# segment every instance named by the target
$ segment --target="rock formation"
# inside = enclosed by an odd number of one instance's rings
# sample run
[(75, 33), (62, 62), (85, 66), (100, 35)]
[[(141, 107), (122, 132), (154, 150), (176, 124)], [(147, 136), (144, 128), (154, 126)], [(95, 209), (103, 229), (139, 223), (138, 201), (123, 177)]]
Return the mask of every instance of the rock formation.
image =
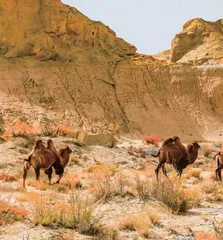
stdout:
[(82, 129), (95, 133), (102, 131), (112, 124), (120, 126), (121, 133), (131, 136), (139, 136), (149, 134), (156, 134), (162, 137), (179, 134), (183, 140), (220, 139), (223, 131), (220, 127), (223, 122), (222, 118), (223, 108), (221, 104), (223, 97), (223, 69), (220, 64), (222, 60), (222, 20), (213, 23), (198, 19), (191, 20), (185, 24), (182, 32), (173, 39), (171, 50), (153, 57), (137, 54), (134, 46), (117, 37), (111, 29), (100, 22), (90, 20), (76, 9), (62, 4), (60, 0), (1, 0), (0, 7), (0, 98), (3, 118), (12, 121), (19, 117), (23, 116), (29, 121), (43, 121), (47, 119), (58, 122), (67, 119), (77, 129)]

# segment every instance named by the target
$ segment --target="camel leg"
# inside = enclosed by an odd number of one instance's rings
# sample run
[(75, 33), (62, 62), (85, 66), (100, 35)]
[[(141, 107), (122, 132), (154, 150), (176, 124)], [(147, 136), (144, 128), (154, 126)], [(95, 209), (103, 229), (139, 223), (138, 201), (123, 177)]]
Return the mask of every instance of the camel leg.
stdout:
[(216, 181), (220, 180), (221, 182), (221, 173), (222, 167), (220, 166), (216, 169), (215, 174), (216, 172)]
[(162, 171), (165, 176), (168, 177), (167, 172), (165, 166), (165, 164), (163, 164), (162, 167)]
[(221, 169), (218, 174), (220, 181), (222, 181), (221, 173)]
[(38, 167), (36, 170), (35, 168), (36, 180), (39, 181), (40, 175), (40, 169)]
[(56, 183), (60, 183), (60, 180), (63, 176), (63, 174), (61, 174), (60, 173), (59, 178)]
[(216, 169), (215, 174), (216, 172), (216, 181), (220, 180), (221, 182), (222, 180), (221, 173), (222, 167), (220, 166)]
[(158, 176), (160, 168), (165, 164), (163, 163), (159, 163), (155, 171), (157, 179), (158, 182)]
[(55, 172), (58, 176), (59, 174), (59, 178), (56, 183), (59, 183), (61, 178), (63, 177), (64, 169), (62, 165), (58, 164), (54, 166), (55, 170)]
[(51, 166), (50, 168), (44, 171), (44, 172), (48, 177), (50, 186), (51, 184), (52, 174), (53, 170)]
[(179, 178), (181, 178), (183, 170), (184, 169), (178, 169), (178, 174)]
[(31, 164), (27, 161), (25, 159), (24, 166), (23, 181), (23, 187), (26, 188), (25, 183), (28, 172), (31, 166)]

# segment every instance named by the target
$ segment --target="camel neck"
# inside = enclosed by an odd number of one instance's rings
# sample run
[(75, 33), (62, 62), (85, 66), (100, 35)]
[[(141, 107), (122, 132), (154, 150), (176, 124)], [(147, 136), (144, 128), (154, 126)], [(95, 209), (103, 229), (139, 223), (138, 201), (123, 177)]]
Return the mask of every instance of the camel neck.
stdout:
[(64, 163), (65, 165), (69, 159), (69, 155), (67, 151), (65, 150), (62, 155), (62, 156)]
[(191, 150), (193, 151), (189, 152), (188, 157), (188, 164), (193, 164), (197, 158), (198, 154), (198, 150), (197, 149), (195, 150)]

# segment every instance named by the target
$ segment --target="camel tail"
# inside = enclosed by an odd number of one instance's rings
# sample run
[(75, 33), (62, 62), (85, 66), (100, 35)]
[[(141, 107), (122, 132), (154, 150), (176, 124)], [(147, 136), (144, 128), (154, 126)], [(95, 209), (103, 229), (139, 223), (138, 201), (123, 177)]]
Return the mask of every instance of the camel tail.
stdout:
[(219, 152), (216, 154), (215, 155), (213, 158), (214, 161), (219, 154), (220, 157), (220, 152)]
[(31, 163), (31, 160), (32, 154), (28, 156), (28, 159), (24, 159), (25, 162), (27, 162)]
[(158, 154), (151, 154), (151, 156), (156, 157), (158, 157), (160, 154), (160, 148), (157, 153)]

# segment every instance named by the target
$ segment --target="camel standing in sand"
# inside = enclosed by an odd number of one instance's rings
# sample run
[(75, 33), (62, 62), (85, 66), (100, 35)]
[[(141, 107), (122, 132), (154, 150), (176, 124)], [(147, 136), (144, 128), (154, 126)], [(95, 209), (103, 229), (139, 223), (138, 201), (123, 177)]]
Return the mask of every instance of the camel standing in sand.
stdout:
[[(57, 166), (57, 171), (59, 174), (63, 174), (64, 170), (61, 164), (59, 167), (59, 164), (55, 166), (57, 160), (55, 157), (54, 153), (45, 147), (42, 141), (43, 140), (37, 140), (34, 144), (34, 146), (29, 156), (28, 155), (28, 159), (25, 159), (24, 164), (23, 183), (23, 187), (25, 187), (25, 181), (29, 170), (31, 166), (34, 168), (36, 176), (36, 180), (39, 180), (40, 174), (40, 169), (46, 170), (45, 171), (45, 173), (49, 176), (51, 171), (52, 171), (52, 168), (50, 168), (54, 165), (56, 168)], [(49, 177), (49, 182), (51, 185), (51, 178)]]
[(63, 174), (62, 170), (61, 172), (61, 167), (62, 165), (63, 169), (66, 167), (69, 162), (69, 156), (72, 152), (72, 150), (68, 147), (70, 146), (65, 146), (59, 149), (59, 152), (56, 148), (54, 144), (53, 140), (49, 139), (47, 142), (47, 149), (53, 152), (54, 155), (56, 159), (55, 163), (52, 165), (53, 166), (44, 172), (48, 175), (49, 181), (50, 181), (52, 177), (52, 167), (54, 167), (56, 174), (59, 175), (59, 178), (56, 183), (59, 183), (61, 178), (62, 178)]
[(40, 173), (40, 169), (43, 169), (49, 180), (49, 184), (51, 184), (53, 169), (54, 167), (56, 175), (59, 175), (59, 178), (56, 183), (59, 183), (61, 178), (62, 178), (64, 172), (64, 168), (66, 167), (69, 162), (69, 157), (72, 152), (72, 150), (68, 147), (70, 146), (64, 146), (57, 151), (56, 147), (51, 139), (50, 138), (47, 142), (47, 147), (45, 147), (41, 139), (36, 141), (32, 150), (28, 158), (29, 159), (25, 159), (24, 164), (23, 185), (25, 188), (25, 181), (29, 170), (31, 166), (34, 168), (36, 175), (36, 180), (39, 180)]
[(180, 137), (174, 137), (173, 139), (169, 138), (168, 141), (164, 141), (164, 143), (161, 148), (158, 152), (157, 155), (152, 155), (159, 158), (159, 163), (155, 171), (158, 179), (158, 174), (161, 167), (162, 167), (163, 173), (167, 176), (166, 170), (164, 166), (165, 166), (165, 163), (172, 164), (177, 171), (178, 171), (178, 175), (181, 177), (184, 167), (185, 169), (188, 165), (193, 163), (197, 158), (198, 154), (198, 150), (200, 146), (197, 142), (193, 142), (187, 146), (187, 148), (184, 147), (179, 138)]

